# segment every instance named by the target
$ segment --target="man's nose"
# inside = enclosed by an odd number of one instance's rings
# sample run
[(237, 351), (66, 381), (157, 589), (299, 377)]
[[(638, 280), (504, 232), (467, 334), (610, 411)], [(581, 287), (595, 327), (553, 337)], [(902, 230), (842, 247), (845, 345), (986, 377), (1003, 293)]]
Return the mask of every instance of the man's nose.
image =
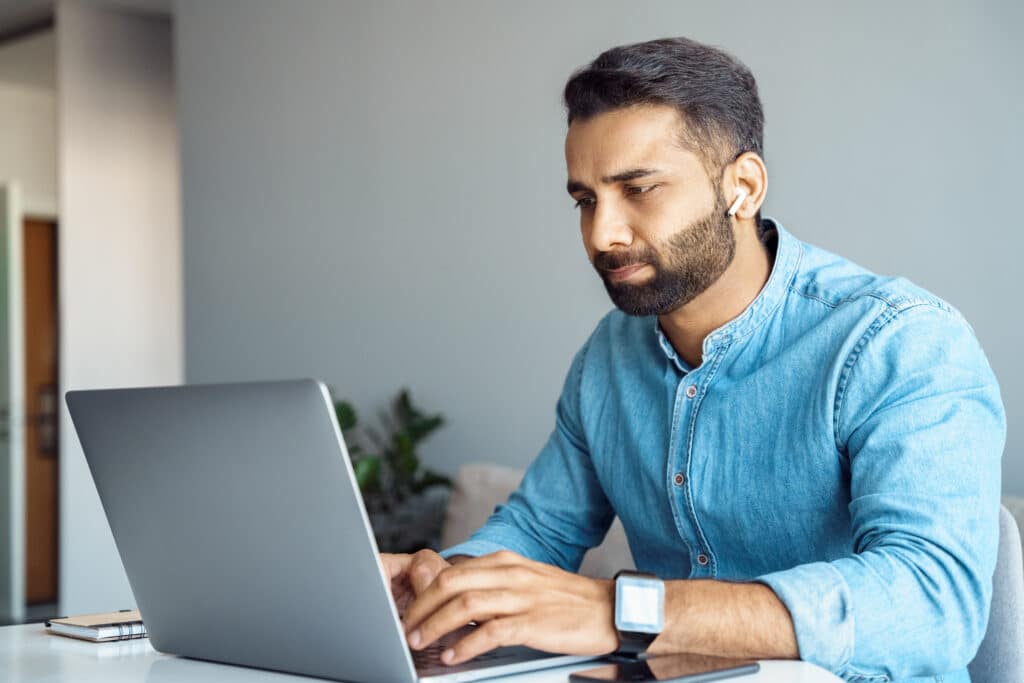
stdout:
[(629, 247), (632, 242), (632, 233), (627, 220), (621, 211), (617, 210), (613, 202), (599, 202), (595, 208), (592, 216), (590, 238), (592, 248), (598, 252), (607, 252), (616, 247)]

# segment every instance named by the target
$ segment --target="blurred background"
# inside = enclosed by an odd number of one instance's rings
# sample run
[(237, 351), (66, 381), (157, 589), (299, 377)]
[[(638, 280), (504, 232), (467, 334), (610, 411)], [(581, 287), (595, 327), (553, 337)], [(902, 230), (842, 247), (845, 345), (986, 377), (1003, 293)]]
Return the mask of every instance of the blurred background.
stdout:
[(1024, 6), (1012, 0), (890, 3), (737, 2), (490, 1), (0, 0), (0, 269), (0, 409), (4, 421), (0, 465), (0, 621), (129, 607), (134, 603), (62, 397), (67, 389), (314, 376), (327, 382), (364, 416), (375, 416), (405, 386), (426, 411), (443, 413), (447, 423), (419, 451), (428, 467), (448, 476), (471, 461), (525, 467), (553, 427), (553, 408), (570, 359), (611, 303), (585, 257), (565, 183), (561, 89), (570, 73), (610, 46), (679, 34), (723, 47), (747, 63), (758, 80), (766, 115), (765, 148), (771, 183), (765, 211), (796, 235), (885, 274), (903, 274), (958, 306), (975, 328), (1001, 383), (1010, 428), (1004, 460), (1004, 494), (1024, 494), (1024, 376), (1019, 298), (1024, 98), (1022, 83)]

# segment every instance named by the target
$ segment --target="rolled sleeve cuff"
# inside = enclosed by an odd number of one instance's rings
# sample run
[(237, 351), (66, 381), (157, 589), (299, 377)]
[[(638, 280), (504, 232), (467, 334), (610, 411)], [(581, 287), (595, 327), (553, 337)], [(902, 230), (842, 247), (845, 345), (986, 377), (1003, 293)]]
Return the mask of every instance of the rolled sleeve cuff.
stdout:
[(854, 614), (849, 587), (841, 573), (829, 563), (816, 562), (761, 576), (754, 580), (771, 588), (788, 609), (793, 622), (801, 659), (833, 671), (838, 671), (846, 667), (852, 656), (854, 641)]
[(477, 557), (507, 549), (506, 547), (493, 541), (475, 539), (471, 539), (464, 542), (443, 550), (439, 554), (445, 559), (460, 555), (464, 556)]

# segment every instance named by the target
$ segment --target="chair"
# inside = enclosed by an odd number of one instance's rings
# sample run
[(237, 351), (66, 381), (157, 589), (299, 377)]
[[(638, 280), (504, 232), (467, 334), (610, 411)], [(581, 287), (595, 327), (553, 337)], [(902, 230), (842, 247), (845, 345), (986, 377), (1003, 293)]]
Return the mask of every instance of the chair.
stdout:
[(1001, 506), (999, 525), (999, 543), (996, 567), (993, 579), (993, 591), (989, 620), (984, 638), (978, 651), (968, 668), (972, 683), (1019, 683), (1024, 681), (1024, 565), (1021, 538), (1015, 519), (1005, 506)]

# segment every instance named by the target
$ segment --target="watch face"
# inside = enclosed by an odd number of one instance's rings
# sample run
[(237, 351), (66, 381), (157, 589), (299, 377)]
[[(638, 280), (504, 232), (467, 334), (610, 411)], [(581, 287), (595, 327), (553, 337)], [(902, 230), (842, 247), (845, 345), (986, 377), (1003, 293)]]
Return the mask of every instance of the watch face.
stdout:
[(648, 633), (660, 633), (663, 627), (664, 584), (661, 580), (629, 576), (620, 576), (616, 582), (616, 612), (615, 616), (616, 628), (620, 631)]

